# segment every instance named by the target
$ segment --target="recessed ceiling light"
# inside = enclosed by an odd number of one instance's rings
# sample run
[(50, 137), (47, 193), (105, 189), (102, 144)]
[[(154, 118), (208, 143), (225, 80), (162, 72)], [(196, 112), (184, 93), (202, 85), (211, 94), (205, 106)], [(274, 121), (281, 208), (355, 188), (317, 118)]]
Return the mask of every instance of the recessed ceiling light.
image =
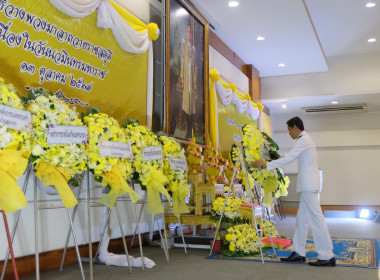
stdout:
[(257, 40), (262, 41), (260, 40), (265, 40), (265, 37), (261, 36), (259, 36), (258, 35)]
[(239, 2), (235, 1), (229, 1), (228, 5), (231, 7), (237, 7), (239, 4)]
[(371, 43), (376, 42), (376, 38), (371, 38), (367, 40), (369, 41), (367, 42), (369, 42)]
[(376, 3), (372, 2), (367, 2), (366, 7), (371, 8), (376, 6)]
[(176, 11), (176, 16), (179, 16), (188, 15), (188, 12), (183, 8), (181, 8)]
[(338, 104), (338, 101), (331, 101), (331, 104)]
[(285, 108), (283, 109), (287, 108), (287, 104), (283, 103), (282, 106), (282, 108)]
[(279, 65), (278, 63), (278, 67), (284, 67), (286, 65), (284, 63), (280, 63)]

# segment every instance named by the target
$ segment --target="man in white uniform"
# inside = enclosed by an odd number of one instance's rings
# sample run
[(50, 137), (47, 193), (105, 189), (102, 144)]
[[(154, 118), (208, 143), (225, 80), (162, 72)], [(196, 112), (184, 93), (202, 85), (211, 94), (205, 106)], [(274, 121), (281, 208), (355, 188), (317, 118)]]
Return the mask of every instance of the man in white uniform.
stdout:
[(301, 193), (300, 203), (296, 219), (296, 228), (293, 240), (293, 251), (289, 257), (285, 258), (281, 258), (281, 261), (290, 262), (305, 262), (305, 250), (309, 226), (310, 225), (316, 249), (318, 253), (318, 260), (313, 262), (309, 262), (310, 265), (317, 266), (335, 266), (335, 258), (332, 250), (333, 246), (324, 218), (320, 205), (318, 197), (320, 186), (316, 148), (314, 143), (311, 138), (304, 130), (304, 126), (302, 121), (299, 117), (295, 117), (287, 121), (289, 135), (294, 139), (296, 139), (296, 143), (292, 150), (282, 158), (266, 163), (262, 161), (251, 162), (250, 166), (256, 168), (267, 168), (270, 170), (286, 165), (298, 159), (298, 167), (297, 192)]

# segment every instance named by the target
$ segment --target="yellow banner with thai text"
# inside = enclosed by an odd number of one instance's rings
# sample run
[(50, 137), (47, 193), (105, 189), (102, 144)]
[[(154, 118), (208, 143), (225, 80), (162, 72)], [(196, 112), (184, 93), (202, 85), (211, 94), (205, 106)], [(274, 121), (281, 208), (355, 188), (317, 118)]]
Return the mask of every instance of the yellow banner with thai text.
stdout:
[(243, 135), (242, 128), (245, 124), (249, 124), (257, 127), (257, 120), (253, 120), (248, 113), (238, 113), (236, 106), (232, 103), (228, 105), (224, 105), (217, 96), (217, 103), (218, 125), (218, 137), (219, 145), (218, 150), (222, 153), (223, 157), (229, 159), (229, 153), (231, 149), (232, 144), (240, 145)]
[(69, 17), (58, 10), (46, 0), (0, 0), (0, 76), (4, 78), (6, 82), (14, 85), (20, 95), (27, 95), (28, 88), (37, 88), (41, 87), (50, 91), (68, 103), (76, 106), (79, 111), (83, 112), (89, 107), (96, 106), (102, 112), (109, 114), (121, 122), (132, 117), (146, 125), (148, 53), (138, 54), (128, 53), (121, 49), (115, 39), (110, 29), (106, 30), (97, 27), (97, 11), (81, 19)]

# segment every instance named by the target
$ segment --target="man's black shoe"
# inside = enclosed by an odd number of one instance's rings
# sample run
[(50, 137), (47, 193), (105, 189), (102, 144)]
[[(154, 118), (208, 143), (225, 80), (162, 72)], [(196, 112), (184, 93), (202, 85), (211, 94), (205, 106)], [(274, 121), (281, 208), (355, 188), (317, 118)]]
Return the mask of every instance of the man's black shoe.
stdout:
[(336, 265), (336, 261), (334, 256), (333, 258), (332, 258), (328, 260), (319, 260), (312, 262), (308, 262), (309, 265), (316, 266), (322, 266), (335, 267)]
[(286, 262), (305, 262), (305, 257), (304, 257), (293, 251), (289, 257), (285, 258), (280, 258), (281, 261)]

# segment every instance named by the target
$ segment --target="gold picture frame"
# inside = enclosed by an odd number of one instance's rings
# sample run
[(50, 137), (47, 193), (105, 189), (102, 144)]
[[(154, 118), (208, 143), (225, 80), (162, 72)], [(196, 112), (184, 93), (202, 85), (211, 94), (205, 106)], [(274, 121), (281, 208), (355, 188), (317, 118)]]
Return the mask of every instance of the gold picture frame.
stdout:
[(166, 133), (170, 136), (174, 137), (183, 143), (191, 139), (193, 132), (197, 143), (206, 144), (209, 142), (209, 81), (208, 75), (209, 69), (209, 23), (190, 3), (185, 0), (166, 0), (166, 7), (166, 97)]

